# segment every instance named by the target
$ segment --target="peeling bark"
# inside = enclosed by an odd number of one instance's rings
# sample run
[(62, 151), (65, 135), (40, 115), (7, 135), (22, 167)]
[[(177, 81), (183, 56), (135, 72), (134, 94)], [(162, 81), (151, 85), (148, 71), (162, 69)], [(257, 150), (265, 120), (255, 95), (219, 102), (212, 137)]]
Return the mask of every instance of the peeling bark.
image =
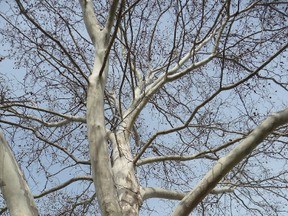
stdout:
[(118, 197), (122, 211), (123, 215), (131, 216), (135, 216), (139, 214), (139, 209), (142, 204), (142, 197), (140, 191), (140, 186), (137, 180), (135, 173), (135, 169), (132, 156), (130, 150), (130, 144), (126, 137), (123, 133), (119, 133), (117, 139), (111, 140), (114, 144), (113, 145), (113, 168), (114, 181), (117, 188)]
[[(133, 216), (138, 215), (139, 208), (142, 203), (142, 199), (140, 195), (140, 188), (135, 175), (133, 159), (130, 150), (130, 145), (128, 136), (125, 132), (121, 131), (114, 137), (109, 137), (113, 145), (113, 161), (110, 162), (108, 147), (108, 134), (105, 127), (104, 108), (104, 93), (108, 71), (105, 55), (109, 50), (109, 37), (119, 0), (113, 1), (105, 27), (102, 30), (93, 11), (93, 5), (91, 1), (87, 0), (80, 0), (81, 5), (86, 28), (93, 43), (96, 50), (94, 65), (93, 71), (89, 77), (88, 95), (87, 102), (87, 118), (88, 136), (93, 179), (97, 193), (98, 200), (103, 215), (120, 215)], [(112, 168), (111, 162), (114, 164)]]
[(90, 153), (92, 170), (94, 183), (96, 188), (98, 201), (100, 205), (103, 215), (121, 215), (134, 216), (138, 215), (140, 207), (142, 203), (142, 198), (140, 192), (140, 187), (135, 174), (135, 169), (132, 156), (130, 151), (129, 142), (125, 135), (125, 133), (121, 132), (117, 136), (109, 138), (113, 145), (113, 157), (111, 162), (108, 156), (108, 134), (105, 130), (104, 125), (104, 120), (99, 114), (100, 112), (104, 112), (104, 107), (100, 105), (100, 101), (96, 102), (99, 98), (103, 97), (104, 93), (100, 95), (99, 91), (92, 91), (92, 84), (88, 93), (88, 113), (87, 117), (88, 127), (88, 135), (90, 147)]

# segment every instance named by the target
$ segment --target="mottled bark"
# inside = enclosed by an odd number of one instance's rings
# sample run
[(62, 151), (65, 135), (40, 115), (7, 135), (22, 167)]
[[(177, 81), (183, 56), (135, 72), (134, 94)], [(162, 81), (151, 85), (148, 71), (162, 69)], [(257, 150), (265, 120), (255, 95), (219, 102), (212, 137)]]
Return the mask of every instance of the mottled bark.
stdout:
[(130, 145), (128, 137), (128, 133), (123, 132), (119, 132), (116, 136), (110, 136), (110, 139), (113, 144), (113, 152), (112, 159), (114, 180), (117, 190), (119, 200), (123, 215), (132, 216), (138, 215), (140, 206), (142, 205), (142, 197), (140, 193), (140, 186), (137, 180), (135, 173), (135, 169), (132, 156), (131, 154)]
[[(115, 0), (112, 4), (107, 22), (102, 30), (97, 20), (93, 10), (92, 1), (84, 0), (79, 3), (81, 3), (84, 19), (87, 30), (96, 50), (93, 70), (89, 78), (87, 105), (87, 117), (88, 137), (90, 149), (90, 154), (93, 178), (96, 190), (98, 200), (103, 215), (137, 215), (141, 202), (139, 186), (135, 176), (133, 160), (130, 151), (129, 142), (126, 133), (119, 132), (115, 137), (109, 137), (113, 145), (113, 161), (110, 161), (108, 146), (108, 135), (105, 127), (104, 108), (104, 92), (106, 84), (106, 79), (108, 72), (108, 60), (106, 56), (109, 51), (109, 43), (111, 39), (110, 34), (115, 13), (119, 1)], [(113, 162), (113, 168), (111, 165)]]

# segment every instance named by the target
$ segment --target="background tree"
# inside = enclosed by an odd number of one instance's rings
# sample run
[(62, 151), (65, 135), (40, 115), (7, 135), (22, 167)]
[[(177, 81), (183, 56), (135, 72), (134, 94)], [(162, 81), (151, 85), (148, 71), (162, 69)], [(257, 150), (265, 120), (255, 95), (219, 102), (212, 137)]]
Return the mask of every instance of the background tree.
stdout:
[[(18, 161), (25, 173), (40, 212), (44, 215), (95, 215), (101, 211), (103, 215), (137, 215), (140, 209), (140, 214), (163, 215), (188, 215), (192, 210), (207, 215), (247, 214), (252, 215), (283, 215), (287, 214), (287, 142), (287, 110), (276, 113), (260, 124), (269, 114), (287, 107), (287, 24), (288, 3), (279, 1), (171, 1), (107, 0), (95, 1), (86, 0), (74, 1), (1, 1), (1, 29), (2, 43), (6, 48), (1, 65), (9, 59), (13, 59), (16, 68), (25, 68), (26, 72), (13, 75), (8, 71), (2, 72), (0, 118), (1, 128), (12, 147)], [(165, 202), (164, 209), (149, 202), (149, 198), (163, 198), (157, 203)], [(3, 204), (2, 212), (7, 213)]]

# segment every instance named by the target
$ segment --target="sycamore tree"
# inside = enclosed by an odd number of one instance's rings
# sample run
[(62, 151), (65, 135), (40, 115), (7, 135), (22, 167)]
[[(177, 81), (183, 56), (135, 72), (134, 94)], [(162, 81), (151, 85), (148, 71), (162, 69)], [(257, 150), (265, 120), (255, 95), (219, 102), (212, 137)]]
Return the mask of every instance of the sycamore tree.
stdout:
[[(86, 0), (75, 1), (53, 0), (20, 0), (4, 1), (0, 2), (1, 37), (0, 106), (0, 118), (1, 130), (4, 136), (0, 135), (0, 184), (3, 197), (0, 212), (5, 215), (58, 215), (243, 215), (286, 215), (288, 211), (288, 172), (287, 168), (288, 156), (287, 134), (288, 110), (288, 75), (287, 66), (288, 2), (275, 0), (244, 1), (218, 0), (214, 1), (180, 0), (102, 0), (98, 1)], [(4, 66), (13, 60), (15, 71)]]

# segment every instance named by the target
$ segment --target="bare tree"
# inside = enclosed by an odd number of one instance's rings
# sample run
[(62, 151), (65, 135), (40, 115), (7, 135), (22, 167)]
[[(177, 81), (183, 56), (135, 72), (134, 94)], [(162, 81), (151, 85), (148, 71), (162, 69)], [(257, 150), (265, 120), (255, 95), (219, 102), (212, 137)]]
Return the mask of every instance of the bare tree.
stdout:
[[(253, 215), (287, 215), (287, 155), (288, 91), (287, 60), (287, 16), (288, 4), (283, 1), (196, 1), (184, 0), (170, 1), (108, 0), (94, 1), (89, 0), (71, 1), (16, 1), (2, 3), (0, 18), (3, 25), (0, 30), (3, 45), (8, 48), (3, 53), (2, 65), (9, 59), (14, 60), (16, 68), (26, 68), (25, 74), (11, 76), (9, 71), (4, 71), (6, 81), (1, 83), (0, 123), (3, 130), (27, 179), (41, 215), (65, 215), (122, 215), (157, 214), (188, 215), (192, 212), (208, 215), (248, 214)], [(164, 203), (162, 208), (149, 202), (149, 198), (159, 198), (158, 203)], [(4, 203), (1, 213), (8, 213)]]

